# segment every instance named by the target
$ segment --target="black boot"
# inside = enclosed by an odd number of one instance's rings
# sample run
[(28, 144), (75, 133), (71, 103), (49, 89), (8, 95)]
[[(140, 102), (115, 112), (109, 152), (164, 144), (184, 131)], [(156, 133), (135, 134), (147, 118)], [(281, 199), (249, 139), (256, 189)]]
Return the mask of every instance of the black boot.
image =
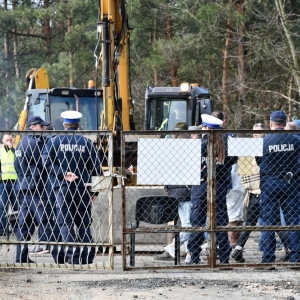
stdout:
[(236, 249), (231, 256), (231, 257), (235, 259), (235, 261), (239, 262), (240, 263), (244, 263), (245, 261), (245, 259), (243, 257), (243, 250), (238, 250)]

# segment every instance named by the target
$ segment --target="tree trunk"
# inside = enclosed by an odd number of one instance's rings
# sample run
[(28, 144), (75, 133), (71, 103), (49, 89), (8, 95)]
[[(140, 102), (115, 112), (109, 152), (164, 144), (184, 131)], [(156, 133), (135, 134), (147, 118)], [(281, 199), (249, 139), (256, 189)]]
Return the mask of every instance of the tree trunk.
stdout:
[[(178, 67), (176, 63), (172, 61), (171, 61), (170, 65), (170, 69), (172, 86), (174, 86), (174, 87), (179, 85), (178, 82), (178, 78), (177, 73)], [(173, 39), (173, 32), (172, 21), (170, 16), (169, 13), (166, 13), (165, 16), (167, 33), (168, 39), (171, 40)]]
[[(156, 43), (157, 39), (157, 19), (155, 18), (153, 26), (153, 39), (152, 43)], [(158, 73), (156, 68), (154, 68), (154, 86), (158, 86)]]
[[(15, 71), (16, 78), (20, 78), (20, 70), (18, 62), (18, 44), (17, 31), (15, 26), (13, 29), (12, 27), (13, 37), (13, 56)], [(16, 9), (16, 1), (13, 1), (12, 4), (13, 11), (14, 10)]]
[[(288, 103), (289, 110), (288, 108), (288, 121), (291, 121), (292, 120), (293, 106), (292, 102), (290, 99)], [(292, 75), (291, 74), (289, 89), (288, 97), (291, 99), (292, 99), (292, 93), (294, 81), (294, 76)]]
[(278, 14), (287, 40), (288, 45), (291, 58), (292, 66), (293, 67), (291, 67), (298, 92), (299, 94), (300, 92), (300, 77), (299, 73), (300, 69), (299, 68), (298, 57), (297, 52), (295, 48), (294, 42), (291, 35), (289, 21), (285, 11), (285, 7), (286, 3), (281, 0), (275, 0), (275, 2)]
[[(43, 21), (43, 31), (45, 38), (46, 55), (48, 63), (50, 61), (50, 57), (52, 52), (51, 38), (51, 34), (50, 19), (49, 20), (48, 18)], [(44, 0), (44, 7), (46, 10), (49, 6), (49, 0)]]
[[(238, 36), (238, 52), (239, 72), (239, 86), (241, 103), (243, 105), (247, 104), (246, 103), (246, 93), (245, 82), (246, 76), (245, 63), (245, 59), (244, 38), (244, 34), (245, 30), (244, 26), (241, 21), (239, 25)], [(243, 15), (243, 9), (244, 1), (238, 1), (236, 5), (239, 14)]]
[[(225, 45), (223, 63), (223, 75), (222, 80), (223, 100), (223, 111), (225, 115), (225, 118), (228, 114), (229, 96), (229, 89), (228, 85), (229, 75), (228, 76), (229, 63), (230, 47), (232, 35), (231, 32), (231, 25), (230, 18), (228, 15), (226, 22), (226, 34)], [(229, 3), (232, 4), (232, 0), (230, 0)]]
[[(69, 47), (69, 81), (70, 87), (74, 87), (74, 53), (72, 48), (70, 44)], [(69, 15), (67, 19), (68, 33), (70, 34), (72, 30), (72, 19)]]
[[(10, 54), (9, 40), (9, 36), (8, 32), (5, 32), (4, 35), (4, 60), (7, 61), (9, 60)], [(9, 95), (8, 85), (8, 81), (9, 75), (8, 68), (6, 68), (5, 75), (5, 85), (6, 97), (10, 96)], [(8, 9), (7, 0), (4, 0), (4, 9), (6, 10)]]
[[(245, 29), (244, 25), (241, 21), (239, 24), (238, 33), (238, 69), (239, 73), (238, 86), (239, 92), (238, 105), (237, 122), (238, 128), (245, 128), (245, 119), (243, 115), (243, 109), (246, 104), (246, 94), (245, 81), (246, 77), (245, 62), (245, 58), (244, 39), (245, 39), (244, 35)], [(236, 5), (237, 10), (240, 15), (243, 15), (243, 9), (244, 1), (238, 1), (237, 0)]]

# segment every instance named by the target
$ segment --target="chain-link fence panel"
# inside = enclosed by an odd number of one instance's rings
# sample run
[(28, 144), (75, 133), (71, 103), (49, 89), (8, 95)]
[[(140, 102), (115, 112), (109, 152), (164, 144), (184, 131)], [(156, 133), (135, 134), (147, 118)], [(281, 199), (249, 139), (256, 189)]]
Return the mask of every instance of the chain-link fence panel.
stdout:
[[(103, 170), (112, 172), (112, 133), (108, 132), (67, 130), (65, 131), (45, 131), (1, 132), (3, 145), (0, 149), (1, 175), (0, 190), (0, 263), (2, 267), (9, 266), (74, 268), (87, 269), (113, 269), (112, 196), (112, 178), (103, 176)], [(17, 134), (21, 138), (17, 144), (13, 146), (13, 140), (18, 140)]]
[[(293, 266), (300, 262), (300, 250), (299, 178), (299, 137), (290, 131), (210, 130), (212, 131), (137, 132), (122, 133), (122, 150), (123, 176), (128, 168), (132, 171), (136, 186), (125, 186), (123, 202), (123, 245), (124, 249), (123, 256), (124, 269), (141, 268), (199, 268), (218, 267), (222, 268), (235, 267), (269, 267), (274, 265)], [(129, 153), (136, 153), (135, 161)]]

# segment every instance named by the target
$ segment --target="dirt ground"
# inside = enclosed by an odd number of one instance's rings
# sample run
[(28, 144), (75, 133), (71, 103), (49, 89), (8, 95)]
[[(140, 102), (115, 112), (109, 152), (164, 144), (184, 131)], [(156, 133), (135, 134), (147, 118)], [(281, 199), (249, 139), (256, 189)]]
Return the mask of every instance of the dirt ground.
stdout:
[(92, 271), (74, 270), (38, 269), (1, 269), (0, 284), (1, 288), (0, 299), (92, 299), (194, 299), (268, 299), (272, 300), (283, 299), (300, 299), (300, 271), (286, 268), (278, 268), (274, 271), (247, 269), (237, 269), (229, 271), (219, 270), (193, 270), (143, 271), (136, 271), (124, 272), (120, 269), (109, 271), (90, 270)]
[[(208, 269), (183, 269), (173, 269), (163, 270), (163, 268), (174, 266), (174, 261), (157, 261), (153, 258), (154, 254), (144, 255), (136, 254), (136, 267), (150, 267), (159, 266), (155, 271), (148, 271), (139, 269), (132, 271), (122, 271), (122, 257), (120, 253), (114, 255), (114, 270), (107, 270), (97, 269), (89, 270), (68, 268), (64, 269), (50, 268), (50, 263), (54, 261), (50, 255), (43, 257), (31, 257), (41, 266), (45, 265), (44, 268), (31, 268), (26, 267), (22, 269), (17, 267), (0, 269), (0, 300), (25, 299), (37, 299), (41, 300), (54, 299), (99, 299), (103, 300), (126, 299), (217, 299), (228, 300), (237, 299), (274, 300), (285, 299), (289, 300), (300, 299), (300, 270), (291, 269), (292, 264), (276, 268), (275, 270), (258, 270), (254, 268), (241, 268), (237, 267), (232, 270)], [(258, 243), (254, 241), (255, 235), (250, 237), (245, 253), (244, 254), (247, 262), (256, 264), (260, 262), (261, 254), (258, 250)], [(0, 249), (0, 262), (2, 266), (13, 263), (15, 255), (15, 246), (11, 245), (9, 252), (7, 246), (3, 245)], [(107, 255), (98, 254), (95, 260), (99, 263), (109, 260)], [(275, 253), (280, 258), (284, 253), (279, 251)], [(156, 248), (162, 250), (162, 245)]]

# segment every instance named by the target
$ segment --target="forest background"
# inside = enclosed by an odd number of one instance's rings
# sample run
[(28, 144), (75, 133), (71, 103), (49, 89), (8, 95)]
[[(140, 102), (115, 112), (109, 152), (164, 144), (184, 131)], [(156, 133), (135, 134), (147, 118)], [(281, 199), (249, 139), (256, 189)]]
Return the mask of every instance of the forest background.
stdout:
[[(143, 129), (144, 97), (147, 85), (164, 86), (178, 86), (183, 82), (196, 83), (210, 90), (216, 109), (224, 110), (228, 115), (230, 123), (229, 128), (236, 129), (252, 128), (254, 122), (263, 122), (268, 125), (270, 111), (281, 109), (288, 114), (289, 119), (300, 116), (300, 9), (299, 0), (158, 0), (127, 0), (126, 8), (130, 25), (133, 29), (130, 40), (131, 89), (135, 107), (134, 119), (138, 129)], [(26, 83), (25, 76), (29, 69), (45, 67), (49, 75), (51, 87), (87, 87), (88, 80), (93, 79), (99, 83), (97, 87), (101, 89), (101, 70), (95, 67), (94, 53), (97, 42), (96, 31), (99, 9), (99, 2), (95, 0), (46, 0), (42, 1), (18, 0), (0, 0), (0, 129), (11, 129), (16, 122), (25, 102)]]

